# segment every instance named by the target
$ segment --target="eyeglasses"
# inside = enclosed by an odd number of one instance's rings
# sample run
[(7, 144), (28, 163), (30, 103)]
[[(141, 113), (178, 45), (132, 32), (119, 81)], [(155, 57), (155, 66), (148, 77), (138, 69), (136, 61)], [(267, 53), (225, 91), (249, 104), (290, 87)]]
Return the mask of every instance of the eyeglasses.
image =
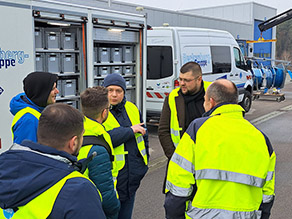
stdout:
[(197, 77), (192, 79), (187, 79), (179, 78), (179, 81), (182, 82), (188, 83), (194, 80), (197, 80), (200, 76)]
[(182, 82), (188, 83), (194, 80), (195, 80), (195, 78), (193, 79), (187, 79), (179, 78), (179, 81)]

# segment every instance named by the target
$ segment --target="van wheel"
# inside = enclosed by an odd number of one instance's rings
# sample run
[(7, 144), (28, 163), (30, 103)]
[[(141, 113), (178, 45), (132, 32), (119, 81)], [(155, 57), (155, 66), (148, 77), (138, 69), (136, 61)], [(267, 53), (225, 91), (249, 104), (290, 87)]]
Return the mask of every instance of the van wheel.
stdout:
[(251, 93), (249, 91), (245, 91), (244, 97), (242, 101), (243, 102), (238, 103), (244, 108), (245, 112), (248, 112), (250, 110), (252, 101)]

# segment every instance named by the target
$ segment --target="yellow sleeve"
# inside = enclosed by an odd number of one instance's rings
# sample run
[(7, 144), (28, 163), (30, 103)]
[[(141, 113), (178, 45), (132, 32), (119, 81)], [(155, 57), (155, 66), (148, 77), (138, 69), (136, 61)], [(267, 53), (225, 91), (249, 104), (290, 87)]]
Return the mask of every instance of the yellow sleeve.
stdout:
[(194, 165), (194, 151), (195, 143), (188, 134), (189, 133), (184, 133), (184, 134), (177, 147), (169, 163), (167, 175), (166, 186), (165, 192), (171, 192), (173, 195), (181, 197), (187, 197), (191, 195), (193, 190), (193, 186), (195, 183), (194, 172), (195, 174)]
[(266, 182), (264, 186), (263, 187), (263, 203), (268, 203), (272, 201), (274, 197), (275, 193), (275, 172), (276, 156), (274, 151), (270, 157), (270, 161), (268, 173), (266, 178)]

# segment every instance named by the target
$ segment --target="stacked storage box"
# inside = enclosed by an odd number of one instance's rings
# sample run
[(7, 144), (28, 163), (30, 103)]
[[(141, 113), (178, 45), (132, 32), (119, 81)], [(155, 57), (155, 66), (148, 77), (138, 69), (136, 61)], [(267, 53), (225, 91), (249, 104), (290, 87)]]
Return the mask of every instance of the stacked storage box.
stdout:
[(77, 49), (78, 45), (76, 37), (77, 29), (76, 27), (68, 28), (66, 29), (62, 28), (40, 27), (35, 27), (35, 39), (36, 57), (35, 59), (36, 63), (35, 67), (36, 71), (45, 71), (54, 73), (58, 74), (59, 78), (57, 86), (59, 92), (57, 100), (63, 102), (67, 103), (77, 108), (78, 106), (78, 82), (80, 77), (79, 72), (80, 66), (79, 68), (78, 58), (79, 52)]

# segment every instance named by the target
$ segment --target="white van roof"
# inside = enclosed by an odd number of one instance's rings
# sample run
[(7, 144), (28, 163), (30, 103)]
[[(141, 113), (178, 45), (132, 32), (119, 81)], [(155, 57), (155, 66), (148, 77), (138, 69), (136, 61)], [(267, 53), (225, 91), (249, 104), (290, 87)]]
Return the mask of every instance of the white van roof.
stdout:
[(205, 28), (187, 27), (179, 27), (165, 26), (167, 27), (161, 26), (163, 27), (152, 27), (153, 30), (170, 30), (179, 32), (182, 31), (186, 31), (199, 32), (210, 33), (208, 34), (212, 35), (212, 33), (218, 36), (218, 34), (220, 35), (224, 35), (230, 37), (234, 39), (234, 37), (228, 32), (223, 30), (209, 29)]

